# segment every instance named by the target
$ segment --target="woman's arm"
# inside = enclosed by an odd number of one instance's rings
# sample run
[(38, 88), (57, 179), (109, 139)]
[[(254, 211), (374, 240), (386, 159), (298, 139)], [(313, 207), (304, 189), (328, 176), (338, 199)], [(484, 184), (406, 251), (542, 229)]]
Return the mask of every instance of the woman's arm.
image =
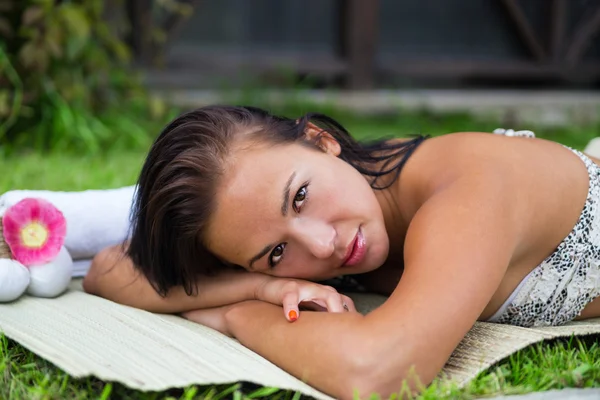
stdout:
[(294, 321), (300, 316), (299, 303), (309, 301), (317, 304), (330, 312), (342, 312), (346, 309), (355, 310), (352, 300), (346, 296), (339, 294), (335, 289), (308, 281), (273, 277), (264, 274), (241, 271), (224, 270), (214, 276), (202, 276), (197, 283), (198, 287), (197, 294), (187, 295), (181, 286), (172, 288), (165, 297), (160, 296), (141, 273), (136, 270), (132, 261), (124, 252), (122, 246), (114, 246), (101, 251), (93, 260), (91, 267), (84, 280), (83, 285), (86, 292), (126, 305), (157, 313), (181, 313), (192, 310), (212, 308), (255, 299), (283, 306), (283, 312), (288, 321)]
[(171, 289), (165, 298), (160, 296), (141, 273), (135, 269), (133, 262), (123, 251), (122, 246), (118, 245), (103, 250), (94, 257), (91, 267), (83, 282), (84, 291), (126, 305), (157, 313), (179, 313), (200, 308), (216, 307), (257, 298), (257, 291), (272, 278), (263, 274), (240, 271), (224, 271), (215, 276), (204, 276), (199, 280), (197, 294), (192, 296), (187, 295), (182, 287), (176, 287)]
[[(356, 389), (361, 398), (377, 392), (384, 397), (401, 389), (403, 379), (413, 389), (430, 383), (437, 375), (455, 348), (477, 319), (499, 285), (513, 254), (522, 231), (523, 209), (510, 199), (511, 184), (501, 175), (482, 166), (476, 174), (447, 185), (429, 198), (415, 215), (408, 230), (405, 245), (405, 270), (398, 286), (388, 300), (380, 307), (364, 317), (358, 314), (305, 313), (296, 324), (287, 324), (280, 319), (277, 307), (258, 302), (246, 302), (224, 309), (225, 330), (247, 346), (301, 379), (336, 397), (352, 398)], [(205, 324), (202, 312), (187, 317)]]

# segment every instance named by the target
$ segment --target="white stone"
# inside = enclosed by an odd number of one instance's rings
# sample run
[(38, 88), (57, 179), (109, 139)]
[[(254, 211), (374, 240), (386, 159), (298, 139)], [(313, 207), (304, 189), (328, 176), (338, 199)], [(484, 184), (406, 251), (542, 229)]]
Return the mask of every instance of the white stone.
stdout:
[(47, 297), (49, 298), (58, 296), (66, 290), (71, 280), (73, 267), (73, 262), (71, 257), (64, 245), (55, 259), (47, 264), (29, 266), (31, 281), (27, 289), (27, 293), (33, 296), (40, 297)]
[(0, 261), (0, 302), (9, 302), (18, 299), (26, 290), (30, 282), (30, 272), (24, 265), (17, 261), (7, 258), (2, 258)]
[(593, 139), (589, 142), (584, 150), (584, 153), (596, 158), (600, 158), (600, 137)]

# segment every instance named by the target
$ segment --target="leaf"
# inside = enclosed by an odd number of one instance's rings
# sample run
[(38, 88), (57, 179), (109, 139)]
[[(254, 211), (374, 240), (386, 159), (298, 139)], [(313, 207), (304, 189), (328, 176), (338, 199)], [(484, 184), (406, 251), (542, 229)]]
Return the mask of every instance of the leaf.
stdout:
[(157, 119), (162, 117), (166, 114), (167, 110), (167, 106), (165, 102), (160, 97), (156, 96), (149, 96), (148, 101), (148, 105), (151, 117), (154, 119)]
[(280, 391), (281, 389), (274, 387), (263, 387), (254, 391), (247, 396), (247, 397), (251, 399), (264, 397), (272, 395)]
[(35, 45), (35, 43), (30, 41), (24, 45), (21, 49), (19, 53), (19, 59), (23, 66), (27, 67), (31, 67), (35, 65), (36, 61), (36, 54), (38, 50)]
[(7, 117), (10, 112), (10, 94), (8, 90), (0, 90), (0, 116), (3, 117)]
[(102, 17), (102, 15), (104, 7), (104, 0), (88, 0), (88, 6), (95, 17)]
[(163, 44), (166, 43), (167, 39), (167, 35), (165, 31), (161, 29), (157, 28), (156, 28), (151, 31), (151, 36), (154, 41), (159, 44)]
[(19, 59), (24, 67), (35, 69), (39, 71), (45, 71), (48, 65), (49, 59), (48, 53), (46, 49), (40, 46), (37, 46), (35, 42), (29, 42), (23, 46), (19, 54)]
[(22, 18), (22, 25), (32, 25), (38, 21), (42, 20), (44, 16), (44, 9), (39, 6), (30, 6), (24, 11)]
[(573, 370), (572, 371), (572, 376), (576, 379), (581, 379), (592, 367), (591, 365), (587, 364), (584, 363), (578, 367)]
[(80, 6), (73, 4), (63, 4), (59, 10), (59, 14), (67, 29), (71, 34), (82, 40), (87, 40), (90, 33), (90, 24), (85, 12)]
[(185, 388), (184, 395), (185, 396), (183, 396), (185, 400), (192, 400), (195, 398), (198, 391), (198, 388), (194, 386), (186, 389)]
[(179, 6), (179, 11), (180, 15), (186, 18), (188, 18), (193, 15), (194, 11), (194, 7), (193, 6), (189, 4), (181, 3)]
[(45, 38), (45, 43), (48, 49), (50, 54), (55, 58), (57, 59), (61, 57), (62, 57), (63, 52), (59, 42), (55, 39), (57, 38), (52, 36), (48, 35)]
[(103, 41), (108, 41), (112, 40), (112, 35), (111, 33), (108, 25), (104, 23), (105, 24), (96, 24), (94, 28), (95, 28), (95, 36), (96, 36)]
[(51, 21), (48, 21), (45, 37), (45, 43), (50, 53), (56, 58), (62, 57), (63, 53), (63, 32), (59, 22), (55, 20)]
[(114, 53), (118, 60), (122, 62), (126, 62), (130, 61), (131, 54), (129, 49), (125, 43), (119, 40), (115, 40), (112, 44), (112, 48)]
[(78, 58), (82, 53), (86, 45), (86, 41), (82, 41), (81, 39), (71, 36), (67, 38), (66, 47), (66, 53), (69, 60), (74, 60)]
[(108, 56), (106, 51), (97, 47), (91, 47), (87, 53), (86, 51), (86, 56), (84, 60), (85, 65), (90, 69), (88, 70), (101, 71), (110, 69), (112, 63)]
[(60, 7), (59, 14), (60, 18), (65, 25), (67, 32), (66, 53), (68, 58), (72, 60), (76, 59), (82, 52), (89, 40), (90, 34), (90, 26), (88, 18), (81, 6), (70, 3), (68, 4), (64, 4)]
[(41, 6), (46, 10), (48, 11), (52, 9), (55, 0), (33, 0), (32, 3), (37, 4)]
[(41, 73), (45, 73), (48, 68), (48, 67), (50, 60), (50, 56), (47, 50), (41, 47), (36, 56), (37, 57), (36, 64), (35, 66), (37, 70), (43, 72)]
[(39, 38), (40, 34), (40, 30), (38, 29), (21, 25), (19, 28), (19, 37), (27, 39), (36, 40)]
[(107, 383), (103, 389), (100, 399), (103, 400), (105, 400), (110, 399), (110, 395), (113, 387), (112, 384), (113, 383)]

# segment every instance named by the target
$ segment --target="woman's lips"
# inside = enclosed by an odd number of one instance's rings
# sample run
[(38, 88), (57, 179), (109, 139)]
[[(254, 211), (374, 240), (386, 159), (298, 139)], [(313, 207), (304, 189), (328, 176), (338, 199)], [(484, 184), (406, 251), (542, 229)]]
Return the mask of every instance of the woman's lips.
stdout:
[(353, 241), (350, 245), (348, 251), (349, 253), (344, 262), (341, 266), (349, 266), (358, 264), (364, 257), (366, 250), (366, 243), (360, 227)]

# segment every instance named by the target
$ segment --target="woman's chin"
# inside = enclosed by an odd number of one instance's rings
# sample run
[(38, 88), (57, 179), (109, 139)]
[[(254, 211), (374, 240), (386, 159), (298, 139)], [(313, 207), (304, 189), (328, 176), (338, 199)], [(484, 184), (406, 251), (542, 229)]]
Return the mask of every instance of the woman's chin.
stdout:
[(363, 273), (374, 271), (384, 265), (388, 258), (389, 254), (389, 247), (387, 242), (383, 243), (379, 243), (376, 245), (372, 246), (369, 250), (368, 258), (364, 261), (368, 261), (365, 264)]

